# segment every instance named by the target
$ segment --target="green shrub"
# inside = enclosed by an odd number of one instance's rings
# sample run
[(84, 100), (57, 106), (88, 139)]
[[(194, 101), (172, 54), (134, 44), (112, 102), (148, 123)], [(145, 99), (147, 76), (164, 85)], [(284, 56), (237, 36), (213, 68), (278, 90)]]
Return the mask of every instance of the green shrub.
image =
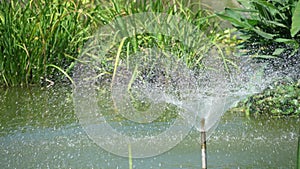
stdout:
[(262, 93), (254, 95), (250, 97), (243, 103), (242, 102), (242, 107), (246, 113), (246, 114), (251, 115), (268, 115), (280, 117), (283, 116), (292, 116), (299, 117), (300, 115), (300, 84), (292, 83), (294, 84), (281, 84), (274, 86), (276, 87), (269, 88), (263, 91)]
[(266, 0), (238, 0), (243, 7), (242, 9), (226, 8), (224, 12), (217, 15), (228, 21), (241, 32), (241, 38), (245, 41), (239, 46), (243, 49), (246, 49), (246, 54), (250, 54), (260, 58), (266, 59), (280, 57), (284, 52), (288, 52), (288, 56), (293, 55), (298, 51), (300, 42), (300, 2), (297, 0), (276, 0), (272, 1)]
[[(283, 78), (288, 77), (295, 82), (300, 78), (300, 52), (299, 48), (300, 44), (300, 2), (296, 0), (239, 0), (242, 8), (238, 9), (232, 8), (226, 8), (224, 12), (217, 14), (220, 17), (228, 21), (239, 31), (239, 35), (242, 41), (238, 46), (241, 50), (241, 55), (250, 55), (253, 59), (254, 62), (265, 62), (264, 73), (266, 77), (274, 74), (274, 71), (283, 76)], [(265, 114), (275, 116), (299, 116), (300, 112), (300, 90), (299, 85), (289, 84), (287, 85), (280, 85), (267, 89), (261, 93), (248, 98), (246, 102), (241, 103), (240, 107), (248, 114)]]

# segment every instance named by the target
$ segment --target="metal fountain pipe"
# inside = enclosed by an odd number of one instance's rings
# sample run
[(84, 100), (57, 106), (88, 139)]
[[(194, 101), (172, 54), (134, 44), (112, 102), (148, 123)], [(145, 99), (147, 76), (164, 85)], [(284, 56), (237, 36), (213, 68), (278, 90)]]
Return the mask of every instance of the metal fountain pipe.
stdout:
[(200, 122), (201, 124), (201, 144), (202, 160), (202, 169), (207, 169), (207, 159), (206, 144), (206, 133), (204, 125), (205, 127), (205, 120), (203, 117)]
[(299, 169), (300, 169), (300, 127), (299, 129), (298, 142), (297, 155), (297, 164), (296, 168)]

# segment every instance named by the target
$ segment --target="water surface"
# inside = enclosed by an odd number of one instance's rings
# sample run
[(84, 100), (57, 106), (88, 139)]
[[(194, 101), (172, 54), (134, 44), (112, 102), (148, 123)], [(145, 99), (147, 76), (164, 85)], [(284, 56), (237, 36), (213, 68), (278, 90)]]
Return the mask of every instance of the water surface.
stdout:
[[(81, 127), (75, 114), (73, 108), (71, 89), (67, 87), (62, 87), (58, 88), (45, 89), (35, 88), (18, 88), (0, 89), (0, 168), (102, 168), (104, 169), (129, 168), (128, 162), (128, 158), (117, 156), (107, 152), (95, 144), (87, 135)], [(299, 119), (268, 119), (270, 118), (250, 119), (244, 117), (242, 113), (232, 113), (226, 112), (222, 118), (218, 127), (208, 141), (208, 168), (296, 168), (297, 142), (300, 123)], [(183, 168), (190, 169), (201, 168), (201, 158), (199, 140), (200, 136), (198, 131), (192, 130), (188, 136), (179, 144), (168, 152), (155, 157), (140, 159), (133, 159), (133, 168), (159, 168), (166, 169)], [(158, 122), (151, 125), (153, 126), (160, 126), (164, 124)], [(125, 129), (130, 128), (123, 123)], [(147, 130), (151, 130), (150, 126)]]

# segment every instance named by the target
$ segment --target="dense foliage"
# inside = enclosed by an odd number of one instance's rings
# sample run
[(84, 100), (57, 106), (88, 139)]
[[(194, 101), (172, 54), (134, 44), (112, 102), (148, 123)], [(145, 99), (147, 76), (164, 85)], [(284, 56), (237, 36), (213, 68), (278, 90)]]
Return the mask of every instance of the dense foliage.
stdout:
[(242, 7), (237, 9), (233, 8), (226, 8), (224, 12), (217, 15), (228, 21), (241, 32), (241, 38), (244, 40), (240, 47), (247, 50), (247, 54), (251, 54), (257, 57), (264, 58), (273, 58), (277, 56), (281, 56), (284, 51), (288, 51), (292, 50), (291, 55), (298, 51), (300, 42), (300, 3), (296, 0), (268, 1), (270, 0), (252, 0), (248, 1), (244, 0), (239, 0)]
[[(46, 1), (25, 1), (0, 1), (0, 50), (4, 52), (0, 52), (0, 85), (8, 86), (38, 84), (43, 83), (51, 83), (63, 80), (67, 77), (72, 81), (71, 77), (73, 66), (85, 43), (98, 28), (99, 26), (107, 24), (116, 18), (142, 12), (162, 12), (172, 15), (178, 16), (185, 19), (207, 33), (208, 37), (212, 40), (219, 29), (218, 21), (213, 18), (211, 12), (193, 6), (200, 4), (187, 4), (184, 0), (171, 2), (161, 0), (155, 1), (125, 1), (121, 0), (97, 1), (83, 1), (77, 0), (69, 1), (65, 0), (61, 1), (56, 0)], [(199, 65), (204, 53), (212, 47), (213, 43), (207, 42), (205, 48), (198, 51), (191, 51), (173, 38), (162, 35), (145, 34), (127, 38), (123, 44), (122, 53), (135, 52), (144, 47), (149, 47), (156, 46), (160, 48), (165, 48), (167, 47), (177, 54), (188, 53), (185, 59), (186, 63), (192, 65)], [(116, 44), (111, 50), (111, 54), (107, 55), (104, 61), (105, 67), (104, 73), (111, 73), (113, 66), (110, 62), (115, 56), (120, 44)]]
[(234, 8), (226, 8), (224, 12), (217, 15), (230, 22), (237, 30), (242, 41), (239, 45), (242, 55), (251, 55), (255, 62), (266, 62), (265, 72), (266, 75), (275, 71), (285, 74), (291, 73), (292, 84), (287, 83), (287, 84), (276, 85), (267, 89), (260, 94), (255, 95), (247, 99), (242, 106), (248, 115), (251, 114), (266, 114), (274, 116), (298, 116), (300, 113), (300, 92), (299, 88), (300, 70), (300, 53), (299, 49), (300, 43), (300, 2), (297, 0), (277, 0), (273, 1), (267, 0), (252, 0), (248, 1), (244, 0), (239, 0), (242, 7), (238, 9)]
[[(271, 69), (274, 71), (288, 71), (292, 70), (295, 72), (299, 72), (300, 68), (299, 64), (300, 60), (300, 52), (299, 48), (300, 44), (300, 2), (296, 0), (270, 1), (266, 0), (250, 0), (252, 1), (239, 0), (243, 8), (239, 9), (232, 9), (226, 8), (224, 13), (217, 15), (231, 22), (234, 27), (240, 32), (240, 37), (244, 40), (239, 45), (243, 54), (251, 55), (258, 62), (267, 62), (267, 69)], [(300, 78), (299, 73), (292, 78), (296, 80)]]
[(96, 13), (95, 8), (79, 1), (59, 1), (55, 0), (47, 1), (23, 1), (0, 1), (0, 8), (0, 84), (8, 86), (21, 85), (38, 84), (42, 81), (49, 80), (60, 77), (58, 69), (62, 69), (66, 72), (70, 71), (74, 57), (78, 54), (80, 49), (90, 33), (90, 28), (96, 25), (95, 18)]
[[(146, 48), (156, 47), (170, 51), (180, 57), (184, 57), (185, 62), (191, 67), (202, 67), (201, 60), (212, 47), (218, 48), (225, 65), (232, 63), (221, 51), (220, 44), (236, 44), (233, 42), (241, 42), (240, 47), (245, 50), (245, 54), (251, 54), (259, 61), (266, 61), (275, 69), (300, 69), (299, 65), (300, 61), (299, 49), (300, 39), (300, 4), (298, 0), (273, 1), (261, 0), (238, 0), (244, 8), (238, 9), (226, 9), (224, 13), (217, 15), (231, 22), (241, 34), (242, 42), (236, 40), (227, 42), (232, 32), (224, 31), (218, 26), (219, 22), (210, 11), (201, 9), (194, 4), (188, 4), (184, 1), (167, 2), (162, 0), (154, 1), (118, 1), (114, 0), (104, 1), (62, 1), (52, 0), (50, 1), (0, 1), (0, 8), (0, 63), (0, 85), (10, 86), (51, 83), (63, 80), (67, 77), (72, 81), (71, 76), (73, 67), (82, 49), (84, 44), (99, 27), (110, 22), (116, 18), (142, 12), (163, 12), (169, 15), (174, 15), (182, 18), (193, 24), (207, 34), (207, 41), (196, 50), (191, 50), (175, 39), (161, 34), (140, 34), (128, 38), (123, 42), (111, 47), (108, 55), (104, 56), (102, 73), (111, 75), (114, 70), (114, 60), (119, 48), (122, 57)], [(281, 85), (267, 90), (262, 94), (256, 95), (247, 100), (244, 106), (247, 111), (256, 114), (265, 113), (275, 115), (299, 115), (299, 85)], [(298, 81), (300, 73), (293, 79)]]
[(300, 116), (300, 83), (296, 84), (295, 83), (293, 84), (280, 84), (273, 87), (271, 87), (267, 89), (263, 92), (259, 94), (254, 95), (248, 98), (242, 105), (243, 108), (246, 114), (250, 115), (251, 114), (256, 115), (254, 116), (261, 115), (269, 115), (278, 117), (285, 116)]
[[(109, 77), (117, 71), (119, 59), (124, 59), (130, 62), (134, 62), (134, 57), (130, 57), (137, 53), (142, 52), (148, 49), (159, 49), (164, 52), (171, 53), (177, 60), (181, 59), (188, 67), (196, 69), (203, 68), (202, 60), (206, 57), (208, 52), (214, 47), (218, 46), (219, 42), (215, 35), (220, 34), (219, 38), (221, 38), (223, 34), (218, 33), (222, 31), (219, 25), (219, 21), (211, 11), (199, 8), (198, 4), (190, 4), (186, 1), (182, 0), (178, 1), (167, 1), (159, 0), (157, 1), (111, 1), (110, 5), (105, 8), (101, 14), (104, 24), (114, 20), (120, 16), (124, 17), (139, 13), (150, 12), (158, 17), (159, 17), (162, 12), (168, 18), (180, 18), (194, 26), (195, 30), (186, 30), (186, 25), (182, 24), (169, 25), (176, 33), (176, 37), (161, 33), (162, 32), (159, 27), (156, 33), (136, 33), (135, 29), (128, 28), (124, 20), (118, 20), (118, 23), (114, 24), (117, 28), (119, 34), (126, 35), (124, 39), (113, 40), (113, 42), (107, 42), (111, 48), (107, 51), (105, 56), (102, 54), (97, 53), (95, 55), (100, 57), (101, 63), (98, 74)], [(218, 50), (225, 65), (232, 64), (231, 60), (222, 55), (223, 50)], [(147, 19), (142, 23), (140, 27), (146, 28), (154, 22), (158, 22)], [(184, 42), (177, 37), (185, 37)], [(190, 42), (190, 44), (183, 44), (186, 42)], [(131, 25), (136, 25), (136, 23), (132, 23)], [(195, 36), (200, 32), (199, 36)], [(129, 61), (129, 57), (133, 61)], [(134, 35), (128, 37), (127, 35)]]

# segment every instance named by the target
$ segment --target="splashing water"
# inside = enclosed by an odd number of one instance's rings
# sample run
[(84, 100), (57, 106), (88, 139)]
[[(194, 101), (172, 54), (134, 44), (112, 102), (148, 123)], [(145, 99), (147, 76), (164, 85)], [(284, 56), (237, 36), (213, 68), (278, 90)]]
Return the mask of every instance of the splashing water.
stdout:
[[(268, 75), (264, 74), (266, 67), (264, 63), (251, 62), (249, 58), (234, 58), (235, 66), (225, 64), (224, 59), (213, 49), (202, 60), (205, 69), (191, 70), (180, 57), (176, 57), (170, 52), (157, 48), (144, 48), (135, 54), (122, 57), (117, 57), (114, 61), (114, 70), (110, 81), (102, 77), (97, 72), (101, 67), (102, 58), (109, 49), (111, 43), (119, 40), (123, 42), (129, 34), (122, 34), (116, 23), (123, 22), (126, 28), (136, 33), (152, 32), (159, 31), (169, 36), (176, 36), (187, 44), (201, 36), (191, 38), (186, 36), (196, 35), (194, 27), (178, 18), (167, 15), (158, 16), (147, 13), (146, 15), (138, 14), (122, 18), (102, 29), (102, 34), (95, 36), (81, 56), (82, 62), (77, 64), (75, 68), (74, 79), (76, 86), (74, 92), (75, 110), (84, 129), (97, 144), (109, 152), (122, 156), (128, 156), (128, 144), (132, 149), (131, 154), (133, 158), (149, 157), (160, 154), (170, 149), (180, 142), (194, 126), (200, 132), (207, 132), (206, 136), (209, 137), (216, 127), (223, 113), (242, 99), (252, 94), (260, 92), (275, 81), (287, 76), (287, 73), (269, 71)], [(108, 123), (103, 115), (108, 112), (103, 112), (97, 102), (100, 98), (98, 89), (108, 83), (110, 84), (108, 91), (114, 110), (109, 114), (121, 116), (137, 126), (150, 124), (162, 116), (172, 107), (176, 107), (175, 111), (178, 115), (168, 129), (164, 129), (160, 134), (143, 136), (130, 136), (120, 133)], [(183, 37), (176, 32), (179, 22), (187, 28)], [(149, 25), (143, 25), (147, 20), (151, 21)], [(158, 24), (165, 20), (169, 24)], [(132, 25), (132, 19), (136, 21)], [(205, 123), (201, 125), (203, 118)], [(197, 46), (193, 44), (191, 48)]]
[(173, 56), (169, 54), (163, 53), (155, 49), (149, 49), (130, 57), (130, 60), (121, 60), (112, 83), (112, 98), (119, 113), (120, 113), (126, 118), (139, 123), (150, 123), (159, 117), (167, 105), (165, 103), (173, 104), (179, 106), (182, 104), (182, 100), (185, 100), (190, 97), (192, 92), (196, 91), (196, 79), (192, 76), (191, 71), (184, 66), (181, 62), (175, 60)]

